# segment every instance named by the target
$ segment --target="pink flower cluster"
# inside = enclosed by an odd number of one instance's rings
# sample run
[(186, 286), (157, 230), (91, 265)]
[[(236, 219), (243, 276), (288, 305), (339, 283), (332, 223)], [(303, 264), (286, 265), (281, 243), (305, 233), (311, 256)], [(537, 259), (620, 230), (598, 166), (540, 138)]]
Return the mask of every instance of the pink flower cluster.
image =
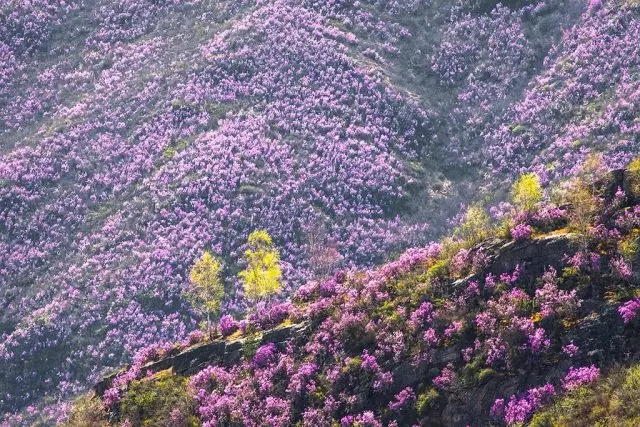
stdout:
[(640, 313), (640, 298), (635, 298), (624, 303), (618, 307), (618, 312), (625, 324), (631, 323), (637, 318)]
[(456, 378), (456, 374), (451, 363), (443, 368), (440, 374), (436, 377), (432, 381), (434, 385), (438, 388), (442, 389), (447, 387), (451, 385)]
[(413, 402), (416, 398), (415, 394), (411, 388), (407, 387), (395, 395), (393, 401), (389, 403), (389, 408), (394, 411), (398, 411), (402, 409)]
[(570, 291), (564, 291), (559, 289), (557, 283), (556, 272), (552, 267), (543, 275), (543, 286), (535, 291), (535, 300), (540, 306), (540, 312), (543, 317), (557, 316), (570, 317), (576, 313), (582, 302), (577, 296), (577, 292), (575, 289)]
[(239, 329), (239, 324), (232, 316), (227, 314), (227, 315), (222, 316), (219, 322), (220, 331), (223, 337), (229, 336), (235, 332)]
[(554, 386), (550, 384), (545, 384), (544, 386), (533, 388), (518, 396), (514, 395), (506, 403), (504, 399), (497, 399), (494, 403), (491, 409), (492, 416), (503, 420), (508, 425), (518, 425), (526, 422), (533, 413), (539, 408), (550, 401), (552, 397), (556, 394)]
[(633, 277), (633, 271), (631, 267), (627, 261), (622, 257), (619, 257), (612, 259), (610, 263), (611, 269), (615, 276), (621, 279), (628, 280)]
[(527, 224), (519, 224), (510, 230), (511, 237), (516, 240), (525, 240), (530, 238), (533, 230), (531, 226)]
[(566, 375), (562, 381), (562, 386), (564, 390), (570, 391), (575, 389), (583, 385), (592, 383), (598, 379), (600, 375), (600, 369), (593, 365), (592, 366), (586, 367), (577, 368), (571, 367)]
[(252, 362), (255, 367), (261, 368), (266, 366), (270, 363), (275, 359), (276, 349), (275, 345), (273, 343), (269, 343), (269, 344), (259, 347), (254, 357)]

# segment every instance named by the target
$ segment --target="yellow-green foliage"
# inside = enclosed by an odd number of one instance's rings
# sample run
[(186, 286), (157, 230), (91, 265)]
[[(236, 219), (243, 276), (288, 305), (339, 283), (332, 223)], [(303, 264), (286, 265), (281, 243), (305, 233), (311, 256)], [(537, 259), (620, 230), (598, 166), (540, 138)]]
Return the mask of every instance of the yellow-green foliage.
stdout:
[(357, 356), (356, 357), (350, 358), (347, 362), (342, 368), (342, 373), (348, 373), (357, 372), (360, 368), (362, 364), (362, 360), (361, 357)]
[(633, 230), (630, 234), (626, 236), (618, 242), (618, 250), (626, 259), (631, 260), (637, 256), (640, 250), (640, 230)]
[[(462, 241), (453, 237), (447, 237), (442, 240), (442, 248), (440, 253), (439, 260), (446, 260), (447, 262), (453, 258), (460, 250), (468, 247), (469, 245)], [(454, 230), (457, 232), (459, 230)]]
[(435, 406), (440, 397), (439, 392), (434, 388), (430, 388), (424, 392), (419, 394), (416, 400), (415, 405), (417, 411), (420, 416), (425, 415), (429, 410)]
[(206, 250), (199, 260), (197, 260), (191, 269), (189, 277), (192, 284), (192, 289), (187, 295), (196, 309), (204, 313), (207, 317), (207, 321), (209, 324), (209, 316), (215, 315), (219, 312), (221, 303), (224, 296), (224, 286), (220, 278), (220, 272), (222, 268), (221, 261)]
[(602, 202), (600, 198), (596, 196), (591, 188), (584, 179), (573, 179), (564, 190), (563, 194), (561, 195), (563, 202), (570, 204), (569, 217), (569, 229), (585, 236), (595, 220), (596, 214), (601, 208)]
[(448, 269), (448, 262), (445, 260), (439, 260), (431, 266), (428, 270), (427, 274), (428, 278), (432, 279), (441, 278), (445, 278), (449, 274)]
[(537, 427), (576, 427), (597, 426), (634, 427), (640, 425), (640, 364), (628, 369), (618, 369), (592, 385), (579, 388), (560, 399), (550, 407), (535, 415), (530, 425)]
[(490, 368), (484, 368), (477, 373), (476, 378), (479, 383), (483, 383), (488, 379), (495, 374), (494, 370)]
[(187, 393), (187, 382), (186, 378), (165, 373), (160, 373), (156, 377), (132, 382), (122, 398), (120, 408), (120, 417), (122, 421), (128, 420), (133, 426), (159, 426), (186, 427), (199, 426), (200, 424), (195, 415), (195, 403), (192, 397)]
[(256, 230), (249, 235), (248, 242), (249, 247), (244, 254), (247, 264), (247, 268), (239, 273), (239, 277), (243, 280), (245, 296), (251, 300), (257, 300), (275, 293), (279, 292), (281, 286), (282, 272), (279, 262), (279, 253), (274, 247), (270, 236), (265, 230)]
[(66, 427), (86, 427), (90, 426), (95, 427), (105, 427), (109, 426), (107, 415), (101, 400), (93, 396), (86, 395), (76, 400), (68, 420), (64, 425)]
[(396, 304), (390, 300), (385, 300), (382, 304), (375, 306), (374, 313), (376, 318), (383, 318), (388, 319), (392, 317), (397, 314)]
[(629, 179), (630, 189), (633, 195), (640, 198), (640, 156), (631, 162), (627, 167), (627, 170), (629, 175)]
[(568, 266), (563, 269), (562, 274), (562, 278), (564, 279), (568, 279), (572, 277), (576, 277), (578, 276), (580, 271), (579, 267), (572, 266)]
[[(429, 264), (422, 264), (421, 266), (410, 272), (396, 279), (390, 289), (392, 293), (395, 297), (393, 302), (385, 302), (380, 310), (393, 310), (393, 313), (397, 314), (396, 305), (405, 305), (415, 307), (421, 303), (424, 299), (423, 297), (428, 293), (430, 286), (430, 280), (427, 272), (429, 268)], [(386, 315), (382, 317), (388, 317)]]
[(543, 200), (543, 193), (538, 176), (532, 173), (528, 173), (521, 176), (514, 184), (512, 188), (512, 201), (516, 207), (527, 213), (531, 213), (535, 211), (538, 205)]
[(514, 223), (514, 219), (508, 214), (499, 224), (494, 231), (494, 235), (499, 238), (507, 240), (511, 238), (511, 230), (515, 224)]
[(455, 230), (455, 234), (464, 240), (467, 246), (471, 246), (485, 239), (489, 236), (491, 229), (490, 221), (485, 209), (480, 206), (470, 206), (466, 212), (463, 221)]

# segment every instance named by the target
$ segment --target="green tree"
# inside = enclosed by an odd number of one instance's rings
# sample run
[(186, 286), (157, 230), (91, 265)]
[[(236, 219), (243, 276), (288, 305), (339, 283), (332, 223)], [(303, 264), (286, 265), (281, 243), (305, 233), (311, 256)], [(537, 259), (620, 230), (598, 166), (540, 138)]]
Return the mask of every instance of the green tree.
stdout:
[(582, 245), (585, 250), (587, 249), (589, 232), (596, 220), (598, 212), (603, 208), (603, 200), (595, 194), (591, 184), (584, 178), (579, 177), (569, 181), (562, 195), (562, 200), (566, 203), (570, 205), (569, 215), (569, 229), (578, 233)]
[(543, 198), (543, 191), (538, 176), (533, 173), (528, 173), (519, 177), (512, 187), (512, 202), (523, 211), (527, 213), (533, 213)]
[(487, 238), (491, 229), (491, 224), (490, 219), (485, 210), (485, 209), (478, 205), (475, 205), (468, 208), (461, 223), (454, 231), (456, 235), (464, 240), (465, 245), (471, 246)]
[(274, 246), (270, 235), (264, 230), (256, 230), (249, 235), (248, 240), (248, 244), (249, 248), (243, 253), (247, 264), (246, 269), (240, 272), (239, 276), (243, 282), (245, 295), (249, 299), (255, 301), (261, 298), (267, 297), (272, 294), (279, 292), (281, 286), (282, 272), (279, 262), (279, 254), (277, 250)]
[(219, 315), (221, 305), (224, 295), (224, 286), (220, 278), (220, 274), (222, 267), (221, 261), (216, 257), (212, 255), (209, 251), (205, 251), (201, 257), (195, 262), (190, 271), (189, 277), (191, 282), (191, 288), (187, 293), (187, 297), (190, 301), (195, 309), (207, 318), (207, 330), (210, 334), (211, 318)]

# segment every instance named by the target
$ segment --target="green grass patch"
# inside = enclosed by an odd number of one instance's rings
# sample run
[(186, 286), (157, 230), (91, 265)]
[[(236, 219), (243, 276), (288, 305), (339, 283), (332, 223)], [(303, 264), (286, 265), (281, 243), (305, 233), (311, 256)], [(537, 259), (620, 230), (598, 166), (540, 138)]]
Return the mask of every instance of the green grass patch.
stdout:
[(187, 391), (187, 381), (185, 377), (173, 375), (169, 372), (164, 371), (153, 377), (132, 382), (122, 398), (120, 408), (120, 417), (122, 421), (129, 420), (134, 426), (160, 426), (167, 425), (186, 427), (200, 426), (200, 422), (195, 415), (195, 402)]

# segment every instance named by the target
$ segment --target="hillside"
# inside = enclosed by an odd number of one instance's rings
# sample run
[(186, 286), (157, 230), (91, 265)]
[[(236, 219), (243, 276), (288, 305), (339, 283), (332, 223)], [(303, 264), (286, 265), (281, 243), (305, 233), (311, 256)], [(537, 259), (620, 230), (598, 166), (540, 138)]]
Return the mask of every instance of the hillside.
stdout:
[[(483, 232), (492, 237), (477, 244), (451, 240), (406, 252), (396, 261), (368, 271), (339, 272), (325, 282), (311, 282), (297, 290), (292, 302), (254, 313), (240, 323), (227, 318), (220, 322), (221, 337), (209, 341), (201, 332), (191, 334), (184, 342), (154, 345), (137, 354), (133, 365), (104, 379), (94, 388), (102, 400), (90, 396), (78, 402), (68, 425), (108, 425), (106, 414), (124, 425), (346, 425), (514, 425), (532, 420), (532, 425), (578, 425), (569, 414), (593, 414), (580, 425), (595, 425), (615, 413), (616, 425), (634, 425), (639, 416), (637, 374), (640, 352), (638, 329), (640, 317), (639, 246), (640, 219), (640, 171), (616, 171), (591, 186), (581, 182), (571, 192), (587, 191), (593, 197), (585, 202), (608, 207), (592, 210), (585, 234), (578, 202), (564, 208), (563, 214), (549, 220), (548, 212), (558, 208), (544, 202), (519, 225), (534, 228), (534, 234), (522, 235), (512, 230), (512, 239), (499, 238), (499, 228)], [(590, 390), (591, 386), (609, 390), (604, 394)], [(607, 394), (615, 394), (615, 403), (608, 404)], [(620, 366), (633, 366), (626, 374)]]
[(106, 372), (129, 362), (135, 353), (153, 343), (179, 341), (196, 328), (199, 316), (182, 295), (189, 284), (188, 271), (205, 249), (223, 258), (226, 293), (224, 312), (241, 318), (249, 307), (237, 278), (249, 232), (267, 229), (281, 253), (284, 280), (281, 301), (337, 270), (366, 269), (397, 258), (406, 248), (421, 247), (447, 234), (467, 207), (482, 201), (498, 220), (511, 183), (523, 173), (533, 171), (550, 187), (584, 173), (625, 167), (640, 151), (640, 3), (636, 0), (504, 0), (360, 0), (185, 0), (8, 0), (0, 3), (0, 412), (11, 426), (38, 417), (54, 419), (68, 400), (84, 392)]

